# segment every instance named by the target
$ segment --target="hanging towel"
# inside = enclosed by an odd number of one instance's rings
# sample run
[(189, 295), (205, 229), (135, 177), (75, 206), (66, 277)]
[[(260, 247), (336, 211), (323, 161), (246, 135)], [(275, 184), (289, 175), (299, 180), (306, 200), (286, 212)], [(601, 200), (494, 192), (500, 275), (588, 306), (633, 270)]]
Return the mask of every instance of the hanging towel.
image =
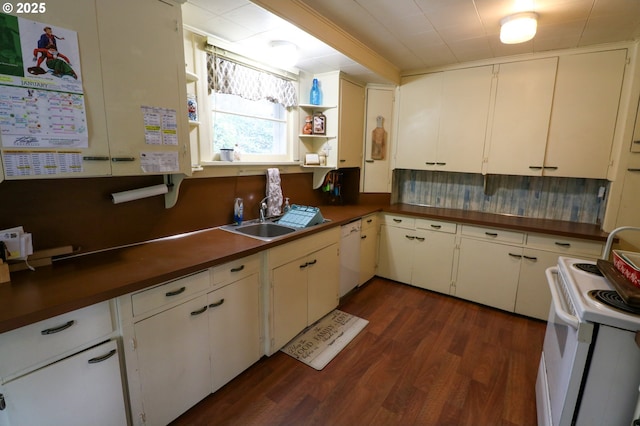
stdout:
[(267, 171), (267, 175), (266, 194), (268, 198), (267, 201), (267, 216), (277, 216), (281, 214), (281, 207), (283, 203), (283, 195), (281, 187), (281, 182), (279, 170), (278, 168), (269, 168)]

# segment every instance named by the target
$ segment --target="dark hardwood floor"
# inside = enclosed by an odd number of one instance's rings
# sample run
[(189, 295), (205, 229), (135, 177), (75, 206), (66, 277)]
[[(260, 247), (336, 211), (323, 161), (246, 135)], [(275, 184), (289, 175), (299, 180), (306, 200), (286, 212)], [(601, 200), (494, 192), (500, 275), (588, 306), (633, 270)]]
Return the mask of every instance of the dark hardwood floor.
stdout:
[(472, 303), (379, 278), (374, 279), (342, 300), (340, 309), (371, 321), (363, 331), (320, 372), (280, 352), (261, 360), (227, 385), (201, 402), (175, 421), (175, 425), (460, 425), (489, 426), (536, 425), (535, 382), (546, 323), (507, 313)]

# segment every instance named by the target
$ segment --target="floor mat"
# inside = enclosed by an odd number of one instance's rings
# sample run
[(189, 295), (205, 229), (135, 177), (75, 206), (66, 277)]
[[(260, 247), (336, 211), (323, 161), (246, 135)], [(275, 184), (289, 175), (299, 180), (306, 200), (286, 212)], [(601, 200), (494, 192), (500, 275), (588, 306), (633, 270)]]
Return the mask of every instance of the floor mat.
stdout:
[(281, 351), (306, 364), (317, 370), (321, 370), (343, 349), (347, 346), (368, 323), (366, 320), (336, 309), (305, 330), (286, 345)]

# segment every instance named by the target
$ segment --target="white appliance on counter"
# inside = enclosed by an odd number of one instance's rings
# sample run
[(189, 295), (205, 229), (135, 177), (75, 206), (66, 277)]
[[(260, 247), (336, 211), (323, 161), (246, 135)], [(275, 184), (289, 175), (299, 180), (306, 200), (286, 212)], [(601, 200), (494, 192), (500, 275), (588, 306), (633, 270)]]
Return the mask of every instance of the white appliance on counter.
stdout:
[(632, 308), (623, 306), (613, 307), (608, 304), (623, 300), (599, 272), (596, 262), (560, 256), (557, 267), (547, 269), (546, 274), (552, 297), (552, 302), (536, 384), (537, 417), (539, 426), (592, 425), (631, 425), (638, 396), (638, 387), (640, 383), (640, 349), (635, 341), (636, 333), (640, 328), (640, 312), (623, 310)]
[(358, 285), (360, 268), (360, 248), (361, 240), (360, 236), (361, 226), (361, 219), (346, 224), (341, 227), (340, 256), (340, 286), (339, 297), (342, 297)]

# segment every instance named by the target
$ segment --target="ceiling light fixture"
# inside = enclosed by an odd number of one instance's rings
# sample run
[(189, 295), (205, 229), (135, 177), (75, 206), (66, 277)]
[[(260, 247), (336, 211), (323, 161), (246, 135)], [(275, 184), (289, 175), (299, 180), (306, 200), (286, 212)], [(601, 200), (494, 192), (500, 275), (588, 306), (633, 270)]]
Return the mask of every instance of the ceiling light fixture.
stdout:
[(277, 65), (285, 67), (294, 66), (298, 59), (298, 47), (293, 43), (288, 41), (282, 40), (275, 40), (270, 43), (271, 51), (270, 49), (271, 58), (271, 62)]
[(503, 44), (515, 44), (525, 42), (530, 40), (535, 36), (537, 28), (537, 21), (538, 15), (534, 12), (522, 12), (505, 17), (501, 21), (500, 39)]

